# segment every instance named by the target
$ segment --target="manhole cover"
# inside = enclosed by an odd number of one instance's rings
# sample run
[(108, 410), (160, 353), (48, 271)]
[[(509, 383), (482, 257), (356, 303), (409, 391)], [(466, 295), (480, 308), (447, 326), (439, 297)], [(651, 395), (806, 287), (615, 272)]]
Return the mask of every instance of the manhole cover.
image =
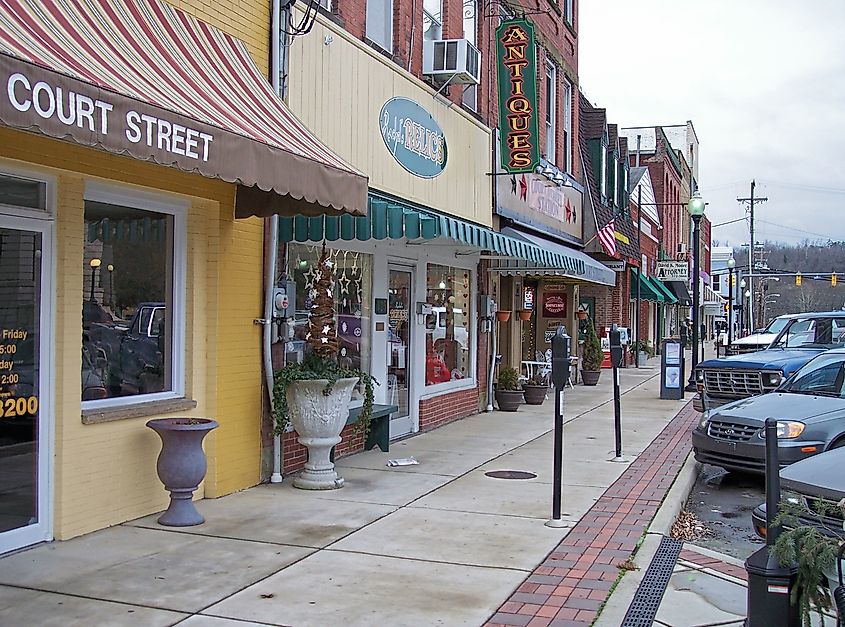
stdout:
[(486, 472), (484, 476), (501, 479), (518, 479), (520, 480), (536, 478), (537, 475), (533, 473), (524, 471), (504, 470), (497, 471)]

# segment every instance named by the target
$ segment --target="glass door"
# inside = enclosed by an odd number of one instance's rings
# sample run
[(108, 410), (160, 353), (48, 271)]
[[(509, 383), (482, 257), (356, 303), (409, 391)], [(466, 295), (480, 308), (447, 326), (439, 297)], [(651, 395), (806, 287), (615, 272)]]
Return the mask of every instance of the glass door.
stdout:
[(411, 331), (414, 318), (412, 310), (413, 301), (412, 297), (413, 273), (411, 269), (392, 265), (389, 269), (388, 309), (389, 326), (388, 330), (387, 355), (388, 403), (399, 407), (398, 411), (392, 414), (390, 424), (390, 438), (396, 438), (411, 433), (413, 429), (413, 409), (411, 405), (411, 376), (412, 356)]
[(43, 308), (46, 291), (43, 271), (49, 264), (45, 241), (46, 227), (44, 221), (0, 217), (0, 553), (50, 538), (48, 487), (48, 445), (44, 395), (45, 367), (43, 352), (47, 344), (44, 334), (47, 328)]

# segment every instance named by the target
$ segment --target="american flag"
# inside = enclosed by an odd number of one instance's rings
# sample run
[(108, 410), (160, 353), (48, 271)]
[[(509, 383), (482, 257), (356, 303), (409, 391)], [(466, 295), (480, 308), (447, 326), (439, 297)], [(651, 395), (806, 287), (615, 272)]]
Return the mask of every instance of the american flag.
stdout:
[(599, 230), (597, 235), (608, 255), (616, 257), (617, 253), (616, 246), (616, 241), (614, 233), (615, 229), (615, 219), (614, 218)]

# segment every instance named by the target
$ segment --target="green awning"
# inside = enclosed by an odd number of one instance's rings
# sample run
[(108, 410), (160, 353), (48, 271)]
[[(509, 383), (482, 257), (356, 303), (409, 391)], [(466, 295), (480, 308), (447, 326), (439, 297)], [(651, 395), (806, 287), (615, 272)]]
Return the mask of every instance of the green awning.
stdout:
[(665, 284), (661, 280), (654, 278), (649, 279), (664, 296), (666, 305), (670, 305), (677, 304), (678, 300)]
[(632, 285), (631, 286), (631, 298), (636, 300), (636, 282), (639, 281), (640, 287), (640, 296), (641, 300), (657, 302), (664, 302), (665, 299), (660, 291), (649, 281), (648, 277), (641, 276), (637, 269), (632, 267), (630, 268)]
[(368, 215), (356, 217), (348, 214), (338, 215), (279, 217), (279, 237), (283, 242), (362, 241), (391, 239), (395, 240), (426, 241), (440, 238), (481, 251), (487, 251), (500, 256), (526, 260), (543, 267), (555, 267), (574, 277), (585, 275), (585, 262), (573, 255), (547, 250), (541, 247), (465, 221), (371, 195), (368, 202)]

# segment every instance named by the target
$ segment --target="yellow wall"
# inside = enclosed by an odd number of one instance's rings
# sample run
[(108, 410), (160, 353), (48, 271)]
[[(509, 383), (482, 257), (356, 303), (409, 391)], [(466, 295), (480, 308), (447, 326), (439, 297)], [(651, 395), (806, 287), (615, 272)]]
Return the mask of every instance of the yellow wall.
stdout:
[(243, 41), (246, 45), (259, 68), (265, 75), (269, 75), (270, 9), (270, 0), (263, 1), (253, 0), (229, 0), (209, 2), (208, 0), (166, 0), (170, 5), (187, 13)]
[(160, 446), (158, 437), (144, 425), (153, 415), (99, 424), (82, 425), (80, 404), (81, 318), (83, 295), (83, 196), (86, 180), (95, 177), (191, 196), (188, 219), (186, 373), (186, 395), (197, 401), (197, 409), (179, 414), (217, 418), (221, 426), (205, 439), (210, 466), (204, 487), (204, 496), (217, 496), (259, 483), (260, 459), (261, 389), (260, 327), (252, 323), (262, 312), (262, 221), (257, 219), (234, 221), (233, 212), (235, 186), (166, 168), (0, 127), (0, 158), (26, 162), (12, 165), (40, 164), (56, 178), (57, 213), (55, 225), (55, 342), (54, 395), (55, 417), (54, 493), (55, 537), (63, 539), (164, 509), (168, 498), (155, 474), (155, 462)]
[[(291, 108), (312, 131), (338, 154), (369, 176), (371, 187), (489, 227), (492, 222), (491, 180), (483, 174), (491, 169), (491, 134), (489, 129), (446, 100), (433, 98), (434, 91), (392, 62), (369, 48), (320, 16), (311, 33), (294, 39), (290, 53), (288, 101)], [(414, 100), (432, 115), (445, 133), (449, 157), (444, 172), (431, 180), (409, 174), (392, 156), (383, 142), (378, 123), (379, 114), (385, 102), (396, 95)], [(334, 39), (328, 46), (323, 43), (328, 34)]]

